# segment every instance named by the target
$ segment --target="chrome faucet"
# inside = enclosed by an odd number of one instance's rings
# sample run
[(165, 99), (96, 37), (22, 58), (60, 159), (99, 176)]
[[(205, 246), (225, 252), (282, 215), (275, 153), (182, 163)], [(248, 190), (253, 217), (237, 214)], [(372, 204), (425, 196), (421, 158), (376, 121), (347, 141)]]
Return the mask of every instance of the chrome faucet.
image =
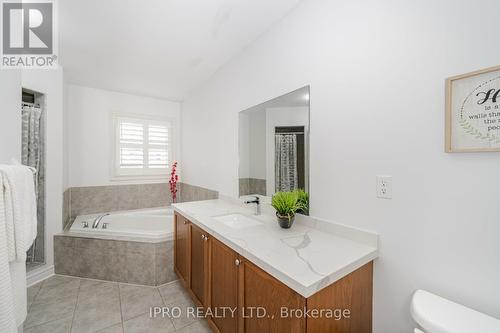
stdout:
[(258, 196), (254, 196), (254, 198), (255, 199), (251, 200), (244, 201), (245, 204), (249, 204), (254, 203), (256, 204), (256, 209), (254, 214), (256, 215), (260, 215), (261, 214), (260, 203), (260, 198)]
[(96, 218), (95, 219), (92, 225), (92, 227), (93, 229), (98, 228), (99, 224), (103, 217), (110, 215), (110, 213), (108, 213), (100, 215)]

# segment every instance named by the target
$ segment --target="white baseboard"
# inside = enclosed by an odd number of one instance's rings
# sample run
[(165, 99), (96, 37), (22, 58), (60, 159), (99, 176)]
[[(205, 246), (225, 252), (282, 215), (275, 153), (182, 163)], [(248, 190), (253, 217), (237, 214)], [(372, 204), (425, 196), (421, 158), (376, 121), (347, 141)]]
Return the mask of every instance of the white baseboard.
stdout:
[(44, 265), (44, 266), (39, 267), (31, 271), (27, 272), (27, 286), (29, 287), (46, 279), (54, 275), (55, 274), (53, 265), (48, 266)]

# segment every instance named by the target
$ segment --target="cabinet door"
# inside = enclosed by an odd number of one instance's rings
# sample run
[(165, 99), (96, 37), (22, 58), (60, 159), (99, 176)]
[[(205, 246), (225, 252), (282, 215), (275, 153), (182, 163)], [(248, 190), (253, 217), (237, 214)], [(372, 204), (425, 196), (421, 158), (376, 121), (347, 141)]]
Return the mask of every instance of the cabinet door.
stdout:
[(206, 302), (208, 287), (208, 253), (209, 249), (208, 244), (210, 240), (208, 233), (191, 223), (191, 258), (190, 256), (191, 264), (191, 282), (190, 287), (193, 294), (200, 305), (207, 306)]
[(338, 320), (323, 317), (307, 319), (307, 333), (324, 332), (361, 333), (372, 333), (372, 325), (373, 265), (372, 261), (327, 287), (321, 290), (307, 299), (307, 305), (308, 309), (321, 311), (327, 309), (346, 309), (350, 310), (349, 317)]
[[(281, 315), (282, 306), (288, 309), (304, 309), (306, 303), (305, 298), (300, 295), (264, 271), (248, 261), (243, 261), (240, 273), (240, 281), (244, 286), (241, 296), (240, 305), (244, 310), (243, 314), (244, 328), (245, 333), (279, 332), (288, 333), (304, 333), (306, 329), (306, 320), (302, 317)], [(254, 308), (261, 308), (260, 313)], [(265, 310), (265, 316), (261, 316), (264, 314), (263, 309)]]
[(210, 254), (211, 265), (210, 272), (210, 300), (209, 305), (212, 311), (219, 311), (226, 310), (224, 315), (220, 314), (212, 317), (212, 321), (221, 333), (234, 333), (238, 332), (238, 275), (239, 261), (238, 254), (214, 238), (212, 238), (210, 244), (211, 249)]
[(188, 287), (190, 279), (189, 275), (190, 271), (189, 266), (190, 249), (189, 244), (189, 226), (190, 222), (182, 216), (176, 213), (174, 219), (175, 223), (174, 234), (174, 252), (175, 250), (174, 260), (175, 270), (178, 275), (184, 284)]

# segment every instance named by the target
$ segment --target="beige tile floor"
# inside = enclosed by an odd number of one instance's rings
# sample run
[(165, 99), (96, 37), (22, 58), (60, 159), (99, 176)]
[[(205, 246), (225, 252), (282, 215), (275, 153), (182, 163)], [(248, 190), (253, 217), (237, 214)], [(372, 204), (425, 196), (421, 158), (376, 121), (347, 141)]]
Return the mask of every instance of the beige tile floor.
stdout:
[[(56, 275), (28, 289), (28, 314), (24, 326), (24, 333), (90, 333), (94, 332), (105, 333), (153, 333), (157, 332), (200, 333), (211, 332), (205, 320), (194, 318), (186, 315), (186, 307), (194, 305), (177, 280), (173, 282), (157, 287), (142, 286)], [(150, 310), (152, 306), (179, 307), (183, 314), (178, 318), (160, 317), (150, 318)]]

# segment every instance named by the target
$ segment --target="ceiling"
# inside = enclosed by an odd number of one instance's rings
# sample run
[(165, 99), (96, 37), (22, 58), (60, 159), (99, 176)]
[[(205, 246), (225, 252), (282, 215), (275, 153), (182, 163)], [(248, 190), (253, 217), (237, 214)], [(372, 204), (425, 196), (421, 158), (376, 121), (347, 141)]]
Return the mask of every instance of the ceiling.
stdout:
[(189, 92), (198, 87), (226, 63), (293, 9), (301, 0), (105, 0), (65, 0), (59, 2), (60, 63), (65, 69), (65, 74), (68, 82), (92, 87), (141, 95), (159, 97), (177, 101), (185, 99)]
[(301, 107), (309, 107), (309, 98), (310, 100), (309, 86), (306, 86), (286, 94), (252, 107), (248, 109), (242, 111), (242, 113), (247, 114), (252, 114), (257, 111), (265, 113), (267, 109), (272, 108), (282, 108), (286, 107), (290, 108)]

